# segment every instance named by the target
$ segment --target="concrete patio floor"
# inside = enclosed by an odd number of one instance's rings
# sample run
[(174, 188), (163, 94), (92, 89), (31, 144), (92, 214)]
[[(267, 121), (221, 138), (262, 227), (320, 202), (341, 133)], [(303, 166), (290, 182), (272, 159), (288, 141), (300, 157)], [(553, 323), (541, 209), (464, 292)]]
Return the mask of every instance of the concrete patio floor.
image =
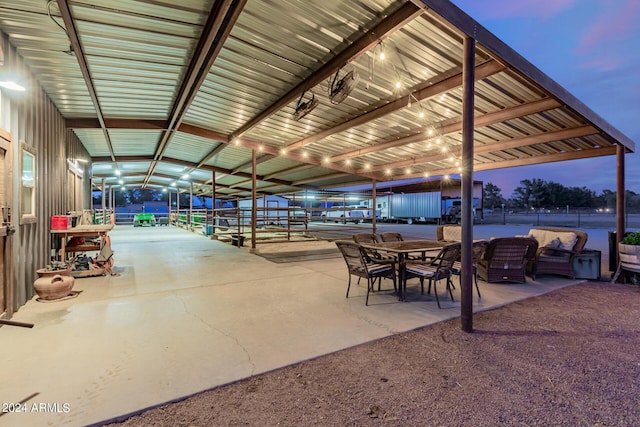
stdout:
[[(399, 302), (389, 292), (373, 293), (368, 308), (363, 304), (367, 286), (352, 286), (350, 297), (345, 299), (347, 276), (343, 258), (335, 258), (278, 264), (239, 248), (173, 227), (138, 228), (117, 226), (111, 234), (117, 276), (76, 279), (74, 290), (81, 291), (78, 297), (68, 300), (44, 303), (32, 299), (14, 315), (13, 320), (34, 323), (33, 329), (5, 326), (0, 328), (4, 369), (0, 386), (0, 399), (4, 404), (22, 402), (24, 412), (0, 413), (0, 425), (59, 426), (80, 426), (96, 424), (240, 379), (394, 334), (460, 316), (460, 288), (454, 290), (455, 303), (445, 296), (443, 286), (439, 287), (443, 309), (439, 310), (433, 297), (419, 295), (417, 280), (409, 281), (409, 302)], [(486, 310), (582, 282), (547, 276), (524, 284), (480, 284), (482, 299), (478, 300), (474, 289), (474, 310)], [(513, 230), (508, 229), (496, 235), (507, 235)]]

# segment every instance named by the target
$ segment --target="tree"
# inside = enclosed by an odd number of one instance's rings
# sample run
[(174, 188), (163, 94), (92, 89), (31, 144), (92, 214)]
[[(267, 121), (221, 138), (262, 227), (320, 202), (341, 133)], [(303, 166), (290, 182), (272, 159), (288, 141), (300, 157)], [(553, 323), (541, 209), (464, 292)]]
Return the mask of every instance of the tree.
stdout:
[(506, 201), (501, 193), (501, 189), (495, 185), (491, 183), (487, 183), (484, 188), (483, 193), (484, 202), (484, 206), (491, 209), (495, 209), (502, 206)]

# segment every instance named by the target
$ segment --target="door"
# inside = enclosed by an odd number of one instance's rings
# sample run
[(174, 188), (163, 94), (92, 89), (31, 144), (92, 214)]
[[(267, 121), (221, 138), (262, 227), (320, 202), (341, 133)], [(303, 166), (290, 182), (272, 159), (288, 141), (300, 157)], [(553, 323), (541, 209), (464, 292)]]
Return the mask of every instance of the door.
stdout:
[(11, 180), (9, 177), (11, 157), (8, 152), (9, 147), (10, 148), (8, 135), (0, 131), (0, 281), (2, 281), (0, 288), (0, 317), (10, 317), (13, 311), (12, 296), (13, 295), (11, 285), (12, 281), (11, 260), (11, 239), (7, 226), (11, 220)]

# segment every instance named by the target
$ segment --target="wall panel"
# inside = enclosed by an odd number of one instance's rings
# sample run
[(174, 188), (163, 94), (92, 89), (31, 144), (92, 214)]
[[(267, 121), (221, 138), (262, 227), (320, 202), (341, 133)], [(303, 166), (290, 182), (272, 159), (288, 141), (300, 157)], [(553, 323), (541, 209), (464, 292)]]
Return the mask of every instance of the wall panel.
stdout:
[[(6, 35), (2, 34), (1, 46), (4, 59), (3, 67), (19, 73), (27, 91), (13, 94), (3, 89), (0, 109), (2, 113), (0, 126), (12, 135), (12, 155), (13, 179), (12, 188), (14, 196), (11, 205), (11, 222), (16, 228), (12, 248), (14, 273), (13, 282), (7, 285), (13, 287), (13, 301), (8, 301), (13, 310), (24, 304), (34, 295), (32, 284), (36, 277), (35, 270), (46, 265), (51, 257), (50, 216), (67, 212), (68, 200), (68, 164), (67, 159), (70, 152), (73, 156), (72, 161), (79, 157), (88, 158), (87, 152), (72, 132), (67, 131), (63, 117), (35, 80), (31, 76), (20, 58), (10, 44)], [(36, 196), (35, 221), (21, 221), (18, 195), (21, 190), (21, 180), (20, 159), (22, 155), (21, 144), (23, 142), (36, 152)], [(88, 169), (91, 164), (84, 164), (83, 195), (85, 199), (83, 206), (88, 207), (90, 202), (89, 187), (84, 184), (89, 181)]]

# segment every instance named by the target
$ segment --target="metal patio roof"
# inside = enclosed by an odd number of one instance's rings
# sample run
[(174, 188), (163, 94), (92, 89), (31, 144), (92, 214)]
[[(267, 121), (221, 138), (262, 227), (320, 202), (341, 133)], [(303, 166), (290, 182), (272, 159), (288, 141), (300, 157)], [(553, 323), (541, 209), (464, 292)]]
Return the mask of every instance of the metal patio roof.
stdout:
[[(467, 35), (476, 39), (474, 169), (478, 171), (616, 154), (617, 143), (634, 152), (635, 144), (449, 1), (340, 0), (314, 1), (284, 0), (65, 0), (0, 0), (0, 27), (91, 155), (93, 178), (104, 178), (106, 186), (117, 185), (120, 178), (127, 187), (163, 188), (174, 183), (185, 190), (193, 182), (199, 191), (210, 191), (214, 172), (218, 197), (245, 197), (250, 195), (252, 149), (257, 151), (258, 192), (275, 194), (308, 188), (321, 189), (358, 183), (459, 173), (462, 138), (462, 74), (463, 40)], [(332, 103), (328, 93), (335, 75), (339, 81), (350, 70), (360, 75), (356, 87), (342, 103)], [(294, 120), (295, 106), (303, 93), (303, 102), (315, 96), (318, 106), (300, 120)]]

